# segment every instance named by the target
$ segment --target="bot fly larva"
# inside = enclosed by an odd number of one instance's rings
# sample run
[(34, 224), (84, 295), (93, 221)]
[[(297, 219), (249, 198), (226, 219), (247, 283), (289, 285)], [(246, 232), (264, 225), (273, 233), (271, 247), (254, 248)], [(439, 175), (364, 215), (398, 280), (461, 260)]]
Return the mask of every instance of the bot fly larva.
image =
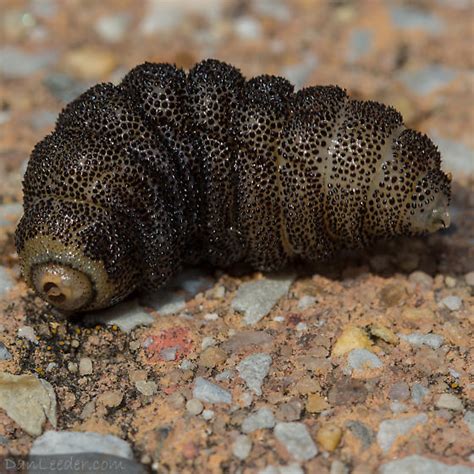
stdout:
[(119, 85), (97, 84), (64, 108), (58, 118), (55, 130), (34, 147), (24, 179), (24, 214), (16, 232), (16, 244), (26, 281), (42, 298), (63, 311), (82, 311), (107, 307), (121, 300), (137, 288), (154, 289), (161, 286), (184, 265), (206, 261), (223, 268), (241, 260), (262, 271), (278, 270), (296, 260), (311, 261), (327, 259), (342, 249), (363, 247), (378, 239), (431, 232), (449, 226), (450, 179), (440, 168), (440, 153), (428, 137), (404, 126), (401, 115), (392, 108), (376, 102), (350, 99), (338, 86), (307, 87), (296, 92), (287, 79), (263, 74), (246, 81), (238, 69), (213, 59), (200, 62), (187, 73), (171, 65), (146, 63), (132, 69)]

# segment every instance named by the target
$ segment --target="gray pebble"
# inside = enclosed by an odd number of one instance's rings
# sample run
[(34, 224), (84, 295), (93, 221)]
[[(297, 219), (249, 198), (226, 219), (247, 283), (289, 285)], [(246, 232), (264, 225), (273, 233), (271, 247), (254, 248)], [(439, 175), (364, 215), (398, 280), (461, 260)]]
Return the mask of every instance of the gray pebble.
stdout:
[(254, 392), (258, 396), (262, 395), (262, 386), (264, 378), (266, 377), (269, 371), (272, 360), (270, 355), (263, 353), (258, 353), (249, 356), (242, 360), (237, 367), (240, 376), (246, 383), (248, 388)]
[(360, 421), (355, 420), (353, 421), (348, 421), (346, 425), (355, 436), (361, 441), (363, 449), (368, 449), (373, 442), (374, 438), (374, 434), (373, 431)]
[(451, 311), (456, 311), (462, 308), (462, 299), (457, 296), (451, 295), (444, 298), (440, 301), (440, 303)]
[(448, 67), (434, 64), (423, 67), (419, 69), (403, 71), (400, 75), (400, 78), (407, 88), (411, 90), (416, 94), (422, 96), (427, 95), (451, 83), (457, 75), (457, 71)]
[(7, 271), (5, 267), (1, 266), (0, 267), (0, 297), (4, 295), (13, 288), (14, 284), (15, 283), (13, 279)]
[(221, 403), (232, 404), (232, 396), (230, 392), (207, 380), (201, 377), (197, 377), (194, 384), (193, 393), (193, 397), (199, 400), (210, 403)]
[[(58, 463), (62, 460), (69, 461), (74, 454), (74, 460), (92, 465), (95, 463), (102, 465), (106, 462), (118, 462), (116, 458), (120, 458), (120, 466), (123, 471), (132, 474), (144, 474), (145, 471), (142, 466), (135, 462), (132, 449), (127, 442), (113, 435), (104, 435), (92, 432), (48, 431), (34, 441), (29, 454), (29, 460), (34, 461), (36, 455), (40, 459), (44, 459), (45, 456), (53, 456)], [(28, 470), (28, 474), (38, 474), (45, 471), (43, 467), (37, 463), (32, 462), (32, 468)]]
[(161, 289), (157, 291), (146, 295), (140, 300), (141, 303), (154, 309), (162, 316), (178, 313), (180, 311), (185, 308), (186, 300), (184, 295), (168, 289)]
[(231, 304), (233, 310), (244, 313), (244, 322), (247, 324), (255, 324), (268, 314), (281, 298), (287, 294), (294, 279), (294, 275), (286, 275), (258, 280), (245, 283), (240, 286)]
[(284, 466), (276, 466), (270, 465), (259, 471), (258, 474), (304, 474), (305, 472), (301, 466), (295, 463)]
[(374, 354), (366, 349), (361, 349), (359, 348), (351, 350), (348, 356), (348, 368), (352, 370), (374, 369), (382, 367), (383, 365), (382, 361)]
[(140, 380), (135, 382), (135, 386), (137, 390), (141, 393), (146, 396), (152, 396), (157, 393), (158, 387), (156, 383), (157, 382), (151, 381)]
[(382, 465), (380, 469), (380, 474), (399, 474), (403, 473), (408, 474), (474, 474), (474, 469), (463, 465), (448, 465), (430, 458), (417, 455), (412, 455), (404, 458), (388, 462)]
[(10, 226), (16, 222), (19, 219), (23, 212), (23, 208), (22, 204), (18, 203), (10, 203), (8, 204), (0, 204), (0, 227), (5, 227)]
[(252, 446), (252, 441), (248, 436), (244, 435), (239, 435), (235, 440), (232, 446), (232, 451), (234, 456), (241, 460), (245, 460), (251, 452)]
[(398, 334), (399, 337), (415, 347), (419, 347), (423, 345), (426, 345), (434, 349), (439, 349), (444, 341), (443, 336), (435, 334), (423, 334), (415, 332), (407, 335)]
[(79, 372), (81, 376), (86, 375), (92, 374), (93, 370), (92, 360), (88, 357), (84, 357), (80, 359), (79, 364)]
[(281, 422), (276, 425), (274, 429), (274, 434), (277, 439), (286, 449), (291, 456), (297, 461), (302, 462), (311, 459), (318, 454), (318, 450), (313, 440), (310, 435), (306, 425), (300, 422)]
[(403, 418), (382, 421), (379, 426), (379, 430), (377, 434), (377, 443), (384, 452), (388, 452), (399, 436), (402, 436), (407, 434), (417, 426), (426, 423), (428, 420), (428, 416), (425, 413)]
[(212, 419), (214, 417), (215, 413), (214, 411), (209, 409), (205, 409), (202, 413), (202, 416), (204, 420), (208, 421)]
[(299, 300), (298, 305), (298, 309), (303, 310), (304, 310), (314, 305), (317, 300), (314, 296), (305, 295)]
[(414, 404), (419, 405), (423, 402), (424, 398), (428, 395), (429, 391), (430, 390), (422, 385), (423, 384), (418, 383), (414, 383), (412, 387), (411, 388), (411, 398)]
[(256, 18), (249, 16), (240, 16), (233, 22), (233, 26), (236, 34), (243, 40), (256, 40), (262, 37), (262, 29), (261, 24)]
[(167, 361), (172, 361), (176, 360), (177, 353), (178, 347), (175, 346), (171, 347), (165, 348), (161, 350), (159, 355), (162, 360)]
[(405, 382), (399, 382), (392, 385), (391, 386), (388, 393), (390, 400), (399, 401), (403, 401), (407, 400), (410, 396), (410, 390), (408, 384)]
[(142, 325), (151, 325), (155, 320), (155, 318), (141, 307), (136, 300), (132, 300), (121, 303), (111, 308), (84, 315), (84, 321), (91, 323), (102, 323), (110, 326), (115, 325), (119, 327), (123, 332), (130, 332), (135, 328)]
[(35, 73), (40, 70), (49, 66), (56, 62), (57, 57), (57, 53), (52, 51), (34, 52), (27, 52), (12, 46), (6, 46), (0, 49), (0, 63), (2, 66), (2, 74), (7, 79), (14, 79), (27, 77)]
[(251, 414), (244, 419), (242, 423), (241, 429), (243, 433), (251, 433), (259, 429), (273, 428), (275, 425), (275, 419), (272, 410), (268, 408), (260, 408), (255, 412)]
[(443, 21), (437, 16), (427, 11), (412, 7), (406, 7), (391, 5), (389, 8), (391, 20), (396, 27), (406, 30), (411, 29), (418, 29), (429, 33), (436, 34), (441, 32), (444, 26)]
[(0, 341), (0, 360), (10, 360), (12, 357), (11, 353), (8, 350), (4, 343)]
[(466, 424), (471, 434), (474, 434), (474, 411), (467, 411), (465, 415), (464, 416), (463, 420)]
[(95, 24), (95, 29), (101, 38), (110, 43), (116, 43), (122, 40), (126, 32), (130, 22), (130, 15), (123, 13), (119, 13), (117, 14), (107, 15), (99, 18)]
[(371, 52), (373, 44), (373, 31), (370, 29), (364, 29), (355, 29), (351, 32), (348, 43), (347, 58), (348, 62), (355, 62), (364, 56)]
[(443, 162), (448, 170), (454, 173), (465, 175), (474, 173), (474, 150), (461, 142), (443, 138), (435, 133), (433, 133), (431, 137), (438, 147), (440, 152), (443, 157)]
[(446, 393), (442, 393), (439, 397), (436, 403), (436, 408), (442, 408), (451, 410), (456, 411), (462, 411), (464, 408), (461, 400), (454, 395)]
[(44, 78), (43, 83), (44, 85), (54, 97), (66, 103), (71, 101), (87, 90), (90, 84), (78, 80), (64, 73), (51, 73)]

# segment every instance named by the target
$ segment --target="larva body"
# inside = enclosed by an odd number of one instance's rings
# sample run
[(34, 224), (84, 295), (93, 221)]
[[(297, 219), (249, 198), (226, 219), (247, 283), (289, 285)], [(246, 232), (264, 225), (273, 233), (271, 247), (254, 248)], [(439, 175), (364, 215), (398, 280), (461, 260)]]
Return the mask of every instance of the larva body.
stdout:
[(99, 83), (66, 107), (59, 116), (55, 130), (34, 148), (24, 180), (24, 215), (15, 234), (25, 280), (45, 299), (62, 310), (79, 311), (106, 307), (124, 298), (137, 287), (157, 288), (163, 284), (185, 264), (205, 260), (222, 267), (242, 260), (261, 270), (277, 270), (295, 259), (310, 260), (326, 259), (340, 249), (364, 246), (375, 239), (433, 231), (448, 225), (449, 179), (440, 169), (440, 155), (430, 139), (404, 127), (400, 113), (379, 103), (350, 100), (342, 89), (332, 86), (311, 87), (295, 92), (287, 79), (264, 75), (246, 81), (237, 69), (213, 59), (198, 63), (188, 74), (170, 65), (145, 63), (130, 71), (119, 86)]

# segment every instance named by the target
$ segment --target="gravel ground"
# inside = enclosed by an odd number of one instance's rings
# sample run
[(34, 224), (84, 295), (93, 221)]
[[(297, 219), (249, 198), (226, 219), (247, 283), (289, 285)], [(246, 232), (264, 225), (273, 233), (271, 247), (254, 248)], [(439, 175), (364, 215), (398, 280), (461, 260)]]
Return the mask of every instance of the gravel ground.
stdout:
[[(473, 25), (474, 5), (470, 0), (324, 2), (307, 0), (100, 1), (2, 0), (2, 19), (0, 125), (0, 455), (2, 473), (9, 459), (19, 471), (28, 454), (33, 459), (67, 459), (69, 453), (87, 462), (99, 459), (112, 472), (288, 474), (292, 473), (369, 474), (429, 473), (461, 474), (474, 472), (474, 330), (474, 240)], [(51, 130), (60, 108), (92, 84), (102, 81), (117, 82), (129, 68), (146, 60), (173, 63), (186, 68), (205, 57), (216, 57), (238, 66), (246, 76), (266, 73), (284, 75), (298, 86), (337, 83), (355, 97), (383, 101), (400, 109), (408, 125), (430, 134), (442, 150), (445, 170), (453, 172), (452, 228), (427, 238), (403, 239), (377, 245), (369, 251), (349, 254), (316, 268), (293, 268), (280, 275), (265, 275), (237, 269), (227, 272), (203, 267), (186, 271), (160, 293), (136, 296), (110, 310), (67, 321), (31, 293), (21, 279), (13, 241), (14, 226), (21, 213), (21, 178), (30, 149)], [(33, 463), (27, 472), (43, 472)]]

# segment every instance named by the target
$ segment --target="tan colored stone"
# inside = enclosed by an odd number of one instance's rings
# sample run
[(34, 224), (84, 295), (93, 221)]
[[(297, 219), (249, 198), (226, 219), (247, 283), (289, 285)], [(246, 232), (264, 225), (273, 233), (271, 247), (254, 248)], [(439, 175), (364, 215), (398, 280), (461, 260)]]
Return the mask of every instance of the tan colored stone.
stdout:
[(306, 410), (311, 413), (320, 413), (331, 407), (328, 402), (321, 395), (312, 393), (308, 395), (306, 406)]
[(334, 451), (339, 444), (342, 437), (342, 429), (338, 426), (334, 424), (326, 424), (321, 427), (318, 431), (316, 436), (316, 440), (323, 449), (327, 451)]
[(370, 327), (370, 333), (374, 336), (379, 338), (390, 344), (398, 344), (399, 340), (398, 336), (395, 334), (388, 328), (384, 326), (377, 324), (372, 324)]
[(44, 422), (48, 419), (55, 428), (56, 424), (56, 397), (53, 388), (47, 381), (39, 379), (32, 375), (14, 375), (6, 373), (0, 373), (0, 407), (4, 409), (9, 417), (15, 421), (24, 431), (33, 436), (39, 436), (42, 432)]
[(332, 356), (341, 356), (349, 352), (354, 349), (358, 348), (362, 348), (367, 349), (371, 351), (372, 343), (367, 334), (364, 330), (355, 326), (351, 326), (344, 329), (342, 333), (337, 340), (332, 350)]
[(123, 399), (123, 395), (120, 391), (117, 390), (113, 391), (109, 391), (105, 392), (98, 396), (97, 400), (97, 404), (109, 408), (111, 408), (119, 406)]
[(227, 359), (227, 355), (225, 351), (217, 347), (211, 346), (204, 350), (201, 354), (199, 358), (199, 365), (208, 368), (213, 368), (222, 363)]

